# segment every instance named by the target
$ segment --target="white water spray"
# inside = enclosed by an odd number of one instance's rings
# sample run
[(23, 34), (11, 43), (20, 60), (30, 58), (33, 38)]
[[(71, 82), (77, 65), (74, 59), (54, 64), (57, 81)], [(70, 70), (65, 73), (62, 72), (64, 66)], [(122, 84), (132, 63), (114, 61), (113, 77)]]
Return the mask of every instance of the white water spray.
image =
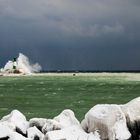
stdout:
[[(42, 68), (41, 67), (38, 63), (32, 64), (30, 62), (28, 57), (21, 53), (20, 52), (18, 58), (14, 62), (10, 60), (10, 62), (9, 60), (1, 71), (4, 73), (12, 73), (17, 72), (25, 74), (30, 74), (36, 72), (40, 72)], [(15, 69), (12, 68), (16, 67), (15, 68)]]

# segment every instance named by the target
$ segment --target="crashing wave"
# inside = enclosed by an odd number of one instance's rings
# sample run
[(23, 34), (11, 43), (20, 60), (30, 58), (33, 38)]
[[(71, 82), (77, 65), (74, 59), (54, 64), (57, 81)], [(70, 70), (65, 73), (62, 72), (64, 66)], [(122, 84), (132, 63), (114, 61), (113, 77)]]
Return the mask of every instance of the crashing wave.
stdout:
[(4, 67), (4, 68), (1, 69), (1, 73), (7, 74), (10, 73), (25, 74), (29, 74), (37, 72), (40, 72), (42, 68), (41, 67), (38, 63), (32, 64), (30, 62), (28, 57), (21, 53), (20, 52), (18, 58), (14, 58), (13, 61), (9, 60)]

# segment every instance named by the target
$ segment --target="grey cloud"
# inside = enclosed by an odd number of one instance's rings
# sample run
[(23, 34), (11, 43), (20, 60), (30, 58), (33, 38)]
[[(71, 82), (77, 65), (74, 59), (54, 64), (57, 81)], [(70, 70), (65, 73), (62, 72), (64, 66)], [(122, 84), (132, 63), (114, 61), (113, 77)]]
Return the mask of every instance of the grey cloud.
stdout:
[(83, 25), (83, 27), (80, 25), (73, 25), (71, 24), (67, 26), (64, 26), (67, 24), (61, 24), (61, 29), (62, 29), (66, 32), (68, 32), (76, 34), (82, 36), (98, 37), (101, 36), (113, 34), (119, 34), (124, 32), (125, 30), (123, 26), (121, 24), (117, 23), (114, 25), (101, 25), (97, 24), (88, 26), (89, 27), (84, 27)]
[[(140, 2), (134, 0), (133, 2), (130, 0), (101, 0), (103, 1), (95, 0), (86, 0), (88, 1), (82, 0), (44, 0), (23, 0), (25, 1), (17, 0), (0, 0), (0, 16), (4, 18), (5, 16), (5, 20), (15, 20), (16, 24), (32, 24), (44, 32), (49, 33), (55, 29), (55, 35), (58, 31), (58, 34), (70, 34), (91, 36), (95, 37), (96, 36), (105, 36), (108, 34), (124, 33), (124, 35), (128, 35), (137, 37), (140, 31), (137, 31), (137, 27), (140, 23), (139, 18), (140, 7), (139, 9)], [(137, 24), (137, 26), (133, 28), (132, 24)], [(18, 23), (21, 19), (23, 23)]]
[(139, 55), (140, 49), (139, 50), (140, 43), (139, 39), (140, 35), (139, 24), (140, 26), (140, 1), (136, 0), (73, 0), (0, 0), (0, 55), (1, 57), (0, 64), (3, 64), (8, 59), (19, 52), (23, 52), (33, 60), (38, 61), (44, 66), (44, 69), (95, 69), (118, 68), (123, 68), (127, 69), (134, 68), (139, 68), (138, 60), (140, 59)]

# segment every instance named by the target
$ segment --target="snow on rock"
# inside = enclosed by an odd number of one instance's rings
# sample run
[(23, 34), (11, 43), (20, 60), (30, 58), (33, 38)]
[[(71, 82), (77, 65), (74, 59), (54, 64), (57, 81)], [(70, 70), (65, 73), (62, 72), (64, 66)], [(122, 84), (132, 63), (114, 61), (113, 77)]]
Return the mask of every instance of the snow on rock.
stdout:
[(63, 111), (57, 116), (53, 119), (48, 119), (45, 125), (43, 126), (42, 131), (44, 134), (50, 131), (59, 130), (60, 130), (67, 127), (72, 126), (74, 125), (79, 127), (80, 129), (81, 127), (81, 126), (79, 122), (76, 118), (73, 111), (68, 109), (67, 109)]
[(20, 134), (11, 130), (8, 126), (3, 125), (5, 124), (0, 124), (0, 140), (31, 140), (33, 139), (28, 139), (23, 136)]
[(16, 126), (11, 122), (5, 121), (0, 121), (0, 124), (7, 127), (12, 131), (15, 131), (16, 130)]
[(42, 129), (42, 132), (45, 134), (50, 131), (59, 130), (63, 128), (63, 125), (60, 125), (62, 124), (52, 119), (48, 119)]
[(73, 111), (69, 109), (67, 109), (63, 111), (57, 116), (53, 118), (55, 119), (52, 119), (58, 122), (64, 127), (66, 127), (74, 125), (81, 127), (81, 126), (78, 120), (77, 120)]
[(32, 127), (28, 128), (27, 133), (28, 138), (30, 138), (32, 140), (37, 140), (35, 139), (39, 140), (43, 140), (44, 136), (42, 132), (40, 131), (34, 126), (35, 127)]
[[(101, 137), (101, 139), (105, 139), (114, 140), (116, 139), (123, 140), (130, 138), (131, 135), (129, 131), (128, 130), (126, 123), (126, 119), (124, 114), (121, 109), (119, 105), (112, 105), (105, 104), (101, 105), (97, 105), (90, 109), (88, 113), (85, 115), (85, 119), (83, 120), (81, 124), (83, 128), (86, 132), (93, 132), (98, 131)], [(122, 136), (119, 130), (121, 128), (123, 128), (123, 134)]]
[(129, 117), (130, 121), (140, 120), (140, 97), (139, 97), (137, 98), (136, 98), (132, 100), (126, 104), (122, 105), (121, 107), (126, 116)]
[(127, 103), (128, 104), (121, 105), (122, 111), (124, 112), (127, 122), (127, 126), (131, 134), (131, 139), (138, 140), (140, 137), (140, 97), (136, 98)]
[(75, 126), (71, 126), (66, 128), (65, 128), (61, 130), (57, 130), (48, 132), (45, 136), (44, 140), (100, 140), (100, 138), (97, 132), (95, 133), (97, 134), (91, 134), (93, 133), (88, 134), (81, 129), (78, 128), (80, 127)]
[(63, 111), (57, 116), (53, 119), (48, 119), (45, 125), (43, 126), (42, 131), (44, 134), (45, 134), (50, 131), (59, 130), (60, 130), (67, 127), (71, 126), (75, 125), (73, 126), (79, 126), (77, 127), (81, 128), (81, 126), (79, 122), (76, 118), (73, 111), (69, 109), (67, 109)]
[(0, 123), (0, 139), (5, 138), (9, 138), (9, 136), (11, 132), (11, 130), (9, 129), (10, 128)]
[(43, 118), (33, 118), (29, 120), (29, 126), (31, 127), (35, 126), (40, 130), (42, 130), (43, 127), (47, 121), (47, 119)]
[(9, 139), (7, 140), (33, 140), (28, 138), (27, 138), (20, 134), (16, 132), (12, 132), (11, 134), (10, 132)]
[(26, 119), (26, 118), (22, 113), (17, 110), (13, 110), (9, 115), (3, 117), (0, 122), (2, 122), (6, 124), (7, 123), (8, 124), (9, 122), (9, 127), (13, 125), (13, 129), (14, 127), (15, 125), (15, 131), (17, 131), (22, 134), (25, 135), (26, 135), (26, 131), (29, 126), (29, 124)]
[(113, 130), (115, 134), (115, 138), (113, 139), (121, 140), (125, 140), (130, 138), (131, 136), (130, 132), (129, 132), (126, 124), (126, 120), (125, 122), (123, 118), (118, 118), (116, 121), (116, 122), (113, 127)]
[(106, 140), (104, 139), (113, 140), (125, 140), (130, 139), (135, 140), (139, 140), (140, 136), (140, 97), (137, 98), (123, 105), (107, 104), (103, 104), (97, 105), (90, 109), (86, 114), (84, 119), (81, 123), (81, 125), (79, 122), (76, 118), (73, 111), (67, 109), (63, 111), (57, 116), (52, 119), (38, 118), (33, 118), (28, 121), (30, 122), (27, 121), (25, 116), (20, 112), (18, 110), (14, 110), (8, 115), (3, 117), (0, 121), (0, 140)]

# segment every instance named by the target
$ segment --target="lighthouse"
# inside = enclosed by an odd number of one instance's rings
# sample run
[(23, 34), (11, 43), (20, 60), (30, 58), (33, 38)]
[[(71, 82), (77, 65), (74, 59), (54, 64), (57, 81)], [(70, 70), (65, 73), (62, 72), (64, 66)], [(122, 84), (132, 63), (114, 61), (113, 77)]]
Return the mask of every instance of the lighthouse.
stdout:
[(12, 67), (13, 71), (12, 69), (13, 73), (18, 73), (16, 74), (20, 73), (22, 73), (18, 70), (17, 65), (18, 67), (17, 58), (13, 58), (13, 62), (12, 60), (13, 64), (13, 69)]
[(17, 58), (13, 58), (13, 71), (16, 71), (17, 69)]

